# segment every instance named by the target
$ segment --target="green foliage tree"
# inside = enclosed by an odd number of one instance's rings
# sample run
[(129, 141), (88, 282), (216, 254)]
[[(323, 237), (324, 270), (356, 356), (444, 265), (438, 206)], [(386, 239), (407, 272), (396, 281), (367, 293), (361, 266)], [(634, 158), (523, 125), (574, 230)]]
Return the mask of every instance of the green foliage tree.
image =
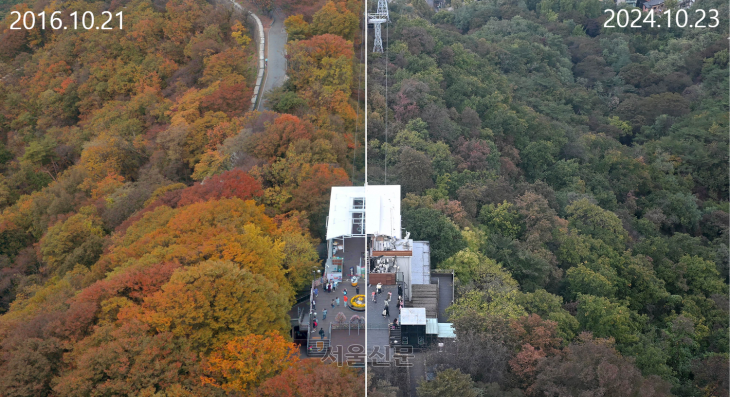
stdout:
[(433, 380), (429, 381), (422, 381), (417, 388), (419, 395), (426, 397), (446, 396), (453, 397), (459, 396), (476, 397), (480, 394), (469, 374), (462, 373), (457, 369), (446, 369), (438, 372)]
[(518, 238), (522, 231), (522, 225), (520, 221), (520, 217), (513, 205), (505, 201), (499, 205), (489, 204), (481, 208), (479, 215), (479, 221), (486, 226), (488, 231), (494, 233), (498, 233), (506, 237), (514, 239)]
[(437, 265), (450, 257), (467, 246), (456, 225), (447, 218), (441, 213), (435, 210), (426, 208), (403, 211), (403, 223), (407, 230), (411, 232), (414, 239), (421, 241), (429, 241), (431, 252), (431, 260), (433, 265)]
[(624, 250), (626, 242), (628, 241), (628, 234), (624, 229), (620, 220), (615, 214), (605, 210), (585, 199), (581, 199), (573, 203), (565, 208), (568, 214), (569, 226), (573, 227), (582, 233), (605, 242), (614, 249), (620, 252)]
[(40, 242), (40, 249), (44, 261), (49, 265), (53, 272), (61, 276), (79, 264), (89, 267), (95, 263), (102, 253), (105, 233), (102, 227), (102, 220), (88, 208), (86, 211), (73, 215), (66, 220), (51, 227)]
[(578, 296), (579, 301), (577, 318), (580, 323), (582, 328), (593, 333), (598, 337), (606, 338), (611, 337), (615, 339), (618, 344), (638, 342), (638, 333), (643, 325), (642, 319), (635, 315), (624, 305), (617, 303), (612, 303), (608, 298), (582, 294)]

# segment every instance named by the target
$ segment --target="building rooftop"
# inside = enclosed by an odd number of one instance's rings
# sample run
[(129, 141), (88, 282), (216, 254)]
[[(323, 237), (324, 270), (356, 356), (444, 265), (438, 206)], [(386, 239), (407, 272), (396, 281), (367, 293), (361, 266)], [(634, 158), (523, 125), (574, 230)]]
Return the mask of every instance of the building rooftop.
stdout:
[(427, 318), (426, 325), (426, 334), (438, 335), (438, 320), (435, 318)]
[(426, 317), (426, 308), (407, 308), (403, 307), (401, 314), (401, 325), (426, 325), (427, 322)]
[(441, 338), (456, 338), (455, 331), (452, 323), (438, 323), (438, 337)]
[(400, 190), (400, 185), (370, 185), (364, 186), (332, 187), (327, 225), (327, 240), (343, 236), (362, 235), (384, 235), (401, 239)]

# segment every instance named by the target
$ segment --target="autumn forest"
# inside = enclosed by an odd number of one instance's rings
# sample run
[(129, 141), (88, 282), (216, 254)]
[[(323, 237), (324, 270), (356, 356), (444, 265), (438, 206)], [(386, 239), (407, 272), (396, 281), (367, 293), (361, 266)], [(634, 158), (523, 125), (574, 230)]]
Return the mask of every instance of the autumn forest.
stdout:
[[(0, 5), (0, 330), (0, 397), (123, 396), (155, 397), (236, 396), (413, 396), (728, 396), (729, 183), (728, 178), (728, 3), (720, 0), (700, 0), (694, 6), (719, 9), (720, 25), (714, 29), (606, 29), (603, 9), (623, 7), (601, 0), (450, 0), (439, 10), (425, 0), (393, 0), (383, 35), (384, 53), (372, 53), (372, 30), (366, 43), (362, 0), (242, 0), (243, 12), (226, 0), (10, 0)], [(292, 339), (290, 310), (307, 295), (322, 262), (331, 187), (362, 185), (400, 184), (403, 227), (417, 240), (430, 242), (431, 270), (453, 271), (456, 301), (447, 309), (461, 352), (445, 356), (434, 348), (420, 352), (432, 378), (412, 384), (404, 368), (353, 368), (304, 357)], [(256, 27), (246, 12), (260, 14), (267, 28), (284, 14), (286, 82), (266, 93), (253, 111), (251, 100), (259, 73)], [(58, 11), (124, 12), (124, 29), (107, 30), (10, 29), (12, 12)]]
[[(320, 260), (315, 248), (321, 237), (330, 186), (350, 185), (354, 173), (361, 178), (362, 158), (353, 163), (357, 129), (357, 96), (352, 87), (359, 62), (355, 57), (355, 31), (342, 31), (325, 19), (313, 33), (290, 42), (292, 102), (298, 105), (296, 114), (273, 111), (288, 108), (281, 99), (269, 110), (249, 111), (256, 72), (253, 24), (227, 3), (196, 0), (71, 1), (59, 3), (40, 0), (15, 4), (11, 10), (80, 10), (124, 12), (124, 30), (103, 31), (10, 30), (6, 11), (0, 48), (0, 298), (0, 396), (128, 396), (309, 395), (325, 381), (335, 381), (342, 390), (363, 390), (363, 375), (314, 360), (300, 360), (298, 347), (291, 342), (288, 312), (298, 292), (307, 287)], [(325, 6), (352, 7), (344, 2)]]

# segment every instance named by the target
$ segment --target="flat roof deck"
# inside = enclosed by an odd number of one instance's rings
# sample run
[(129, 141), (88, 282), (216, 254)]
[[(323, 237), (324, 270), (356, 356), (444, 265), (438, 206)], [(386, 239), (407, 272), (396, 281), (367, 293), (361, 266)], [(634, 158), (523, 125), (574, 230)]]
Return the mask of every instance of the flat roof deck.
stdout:
[[(396, 285), (382, 285), (382, 293), (377, 296), (377, 303), (373, 303), (371, 296), (372, 292), (376, 291), (376, 285), (372, 285), (368, 288), (367, 299), (367, 318), (366, 323), (368, 331), (367, 335), (368, 353), (369, 355), (376, 345), (381, 353), (387, 350), (386, 347), (389, 346), (389, 337), (388, 324), (392, 323), (394, 319), (399, 318), (398, 307), (397, 309), (398, 290)], [(386, 319), (382, 314), (384, 307), (384, 302), (387, 298), (388, 291), (392, 293), (392, 297), (389, 306), (389, 315)]]
[(449, 318), (445, 310), (451, 305), (454, 298), (453, 283), (453, 276), (449, 274), (434, 274), (430, 276), (432, 280), (438, 279), (439, 292), (438, 305), (438, 321), (441, 323), (447, 323)]

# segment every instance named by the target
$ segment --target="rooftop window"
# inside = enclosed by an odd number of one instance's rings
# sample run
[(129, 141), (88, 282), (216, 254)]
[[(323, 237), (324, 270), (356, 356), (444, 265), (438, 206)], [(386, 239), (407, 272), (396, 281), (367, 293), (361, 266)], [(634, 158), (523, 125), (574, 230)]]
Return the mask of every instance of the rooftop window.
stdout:
[(360, 210), (364, 209), (364, 202), (365, 202), (364, 198), (353, 198), (353, 209), (356, 210)]

